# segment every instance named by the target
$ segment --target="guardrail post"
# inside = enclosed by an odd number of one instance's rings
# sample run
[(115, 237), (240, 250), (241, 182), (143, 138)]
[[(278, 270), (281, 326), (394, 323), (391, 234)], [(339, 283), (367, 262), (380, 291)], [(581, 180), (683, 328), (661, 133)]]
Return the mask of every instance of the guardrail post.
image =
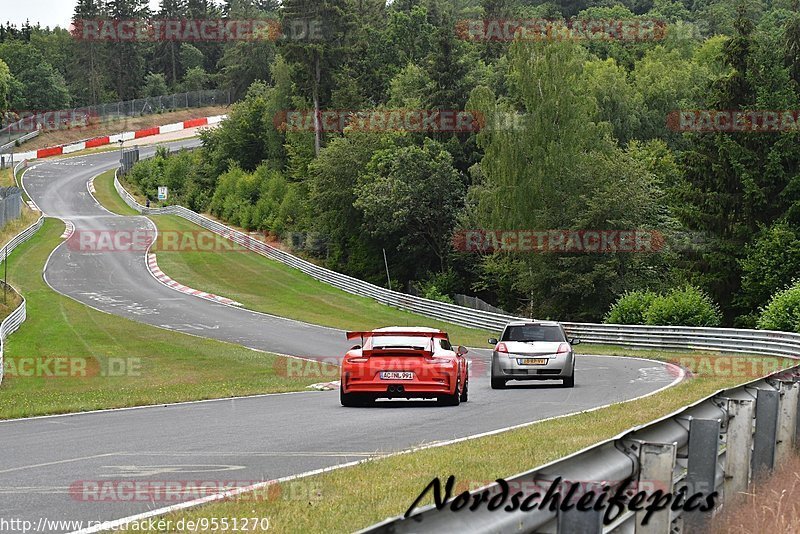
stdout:
[[(559, 508), (557, 515), (557, 534), (572, 534), (576, 533), (587, 534), (602, 534), (603, 530), (603, 518), (604, 510), (595, 510), (593, 506), (589, 511), (581, 511), (574, 507), (565, 513)], [(587, 489), (580, 490), (580, 495), (576, 495), (569, 501), (573, 504), (577, 503), (583, 493), (590, 491)]]
[(796, 410), (797, 410), (796, 414), (797, 414), (795, 425), (795, 430), (794, 443), (795, 447), (800, 447), (800, 394), (798, 394), (798, 402)]
[[(649, 492), (660, 489), (666, 493), (672, 491), (674, 471), (677, 451), (676, 443), (641, 443), (639, 458), (640, 465), (637, 491), (645, 491)], [(641, 511), (636, 513), (635, 534), (664, 534), (670, 532), (670, 512), (668, 508), (652, 515), (646, 525), (641, 524), (647, 512)]]
[[(720, 430), (721, 425), (718, 419), (709, 419), (691, 418), (689, 424), (688, 458), (687, 471), (685, 482), (688, 490), (687, 495), (692, 495), (696, 493), (707, 495), (715, 490), (717, 465), (719, 452)], [(700, 513), (684, 512), (686, 522), (695, 526), (706, 519)]]
[(782, 392), (780, 400), (780, 407), (779, 418), (777, 426), (777, 438), (775, 459), (776, 465), (788, 459), (792, 452), (794, 436), (794, 432), (797, 424), (798, 393), (800, 390), (798, 384), (793, 382), (782, 382)]
[(756, 425), (753, 450), (752, 465), (753, 479), (762, 471), (771, 471), (774, 465), (779, 399), (780, 393), (776, 390), (758, 389), (756, 404)]
[(753, 420), (755, 408), (755, 401), (750, 399), (728, 399), (728, 412), (729, 416), (726, 436), (726, 451), (724, 471), (725, 475), (723, 490), (725, 498), (746, 491), (749, 481), (753, 439)]

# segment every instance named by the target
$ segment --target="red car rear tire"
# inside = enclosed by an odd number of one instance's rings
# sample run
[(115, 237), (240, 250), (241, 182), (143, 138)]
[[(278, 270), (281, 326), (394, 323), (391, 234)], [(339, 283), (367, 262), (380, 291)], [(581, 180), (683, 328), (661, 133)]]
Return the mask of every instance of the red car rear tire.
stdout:
[(362, 395), (355, 393), (345, 394), (340, 387), (340, 401), (343, 407), (361, 407), (367, 405), (367, 399)]
[(455, 392), (453, 395), (444, 395), (437, 398), (438, 404), (442, 406), (458, 406), (461, 401), (461, 394), (459, 391), (459, 383), (457, 380)]

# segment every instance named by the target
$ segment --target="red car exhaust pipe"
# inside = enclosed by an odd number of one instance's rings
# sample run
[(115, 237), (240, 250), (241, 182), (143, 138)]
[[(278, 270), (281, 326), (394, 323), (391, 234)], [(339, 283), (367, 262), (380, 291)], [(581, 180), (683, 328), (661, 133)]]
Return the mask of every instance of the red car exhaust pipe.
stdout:
[(394, 393), (395, 391), (395, 386), (389, 386), (388, 388), (388, 392), (390, 393)]
[(396, 390), (394, 390), (398, 393), (403, 393), (404, 391), (404, 387), (402, 386), (396, 386)]

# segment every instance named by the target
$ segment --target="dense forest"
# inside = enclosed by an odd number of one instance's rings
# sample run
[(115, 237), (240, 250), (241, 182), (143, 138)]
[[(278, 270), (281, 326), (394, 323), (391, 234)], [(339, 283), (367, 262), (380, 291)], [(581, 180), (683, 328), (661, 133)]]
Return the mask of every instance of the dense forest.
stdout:
[[(158, 157), (138, 165), (127, 179), (154, 199), (158, 185), (170, 186), (172, 200), (250, 230), (268, 232), (287, 240), (298, 252), (337, 270), (385, 286), (384, 249), (394, 286), (446, 301), (456, 293), (475, 295), (510, 312), (562, 320), (670, 323), (800, 329), (800, 286), (791, 287), (800, 268), (800, 134), (792, 120), (800, 109), (800, 17), (797, 0), (618, 0), (545, 2), (534, 0), (319, 0), (252, 1), (163, 0), (159, 13), (149, 13), (141, 0), (79, 0), (74, 19), (186, 18), (269, 19), (286, 28), (323, 20), (321, 39), (280, 38), (221, 43), (205, 42), (109, 43), (74, 40), (68, 30), (5, 26), (0, 32), (0, 109), (50, 109), (200, 88), (231, 88), (239, 101), (221, 127), (203, 135), (203, 149)], [(477, 229), (511, 231), (644, 231), (658, 237), (659, 246), (644, 251), (508, 250), (464, 250), (456, 237)], [(471, 20), (558, 20), (570, 25), (593, 20), (656, 21), (663, 30), (643, 39), (543, 38), (486, 39), (464, 30)], [(296, 127), (286, 118), (307, 111), (346, 110), (377, 113), (401, 110), (466, 111), (480, 119), (480, 127), (451, 130), (359, 127), (357, 120), (347, 128)], [(782, 129), (682, 131), (674, 119), (683, 110), (774, 111), (782, 117)]]

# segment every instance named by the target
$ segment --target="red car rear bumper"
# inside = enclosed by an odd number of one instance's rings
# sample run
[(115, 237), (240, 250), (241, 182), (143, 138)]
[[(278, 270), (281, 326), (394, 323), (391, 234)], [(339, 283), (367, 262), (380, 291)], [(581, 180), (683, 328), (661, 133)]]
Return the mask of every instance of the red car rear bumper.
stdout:
[(372, 377), (362, 377), (357, 374), (345, 370), (342, 374), (341, 386), (344, 393), (361, 393), (370, 394), (377, 397), (421, 397), (455, 393), (456, 383), (456, 373), (437, 373), (437, 376), (429, 376), (422, 380), (416, 377), (412, 380), (382, 380), (379, 374)]

